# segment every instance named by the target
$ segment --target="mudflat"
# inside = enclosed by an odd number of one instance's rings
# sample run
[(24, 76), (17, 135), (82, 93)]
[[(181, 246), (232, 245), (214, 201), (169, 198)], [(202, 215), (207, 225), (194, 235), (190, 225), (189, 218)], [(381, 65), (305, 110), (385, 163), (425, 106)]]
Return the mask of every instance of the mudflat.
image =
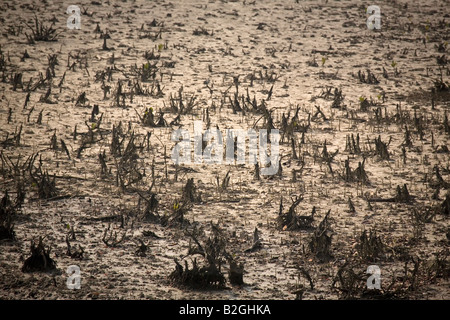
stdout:
[[(0, 144), (1, 152), (0, 299), (449, 299), (450, 187), (449, 149), (449, 1), (376, 1), (381, 16), (380, 29), (369, 30), (367, 22), (371, 15), (360, 1), (215, 1), (76, 1), (79, 11), (67, 13), (67, 1), (9, 1), (0, 3)], [(175, 163), (172, 158), (178, 128), (189, 132), (194, 160), (194, 121), (201, 121), (203, 130), (218, 128), (223, 134), (228, 129), (280, 131), (278, 172), (273, 175), (261, 175), (264, 163), (218, 163)], [(212, 141), (204, 141), (202, 151), (211, 149)], [(249, 152), (241, 146), (235, 152)]]

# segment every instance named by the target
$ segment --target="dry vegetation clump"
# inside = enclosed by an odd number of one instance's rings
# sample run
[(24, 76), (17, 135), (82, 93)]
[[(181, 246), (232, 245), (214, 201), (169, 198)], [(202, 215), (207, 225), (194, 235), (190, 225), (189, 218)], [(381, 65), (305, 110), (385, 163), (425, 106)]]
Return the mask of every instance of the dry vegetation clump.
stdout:
[(201, 197), (201, 192), (198, 191), (196, 185), (195, 187), (194, 178), (191, 178), (187, 180), (186, 184), (183, 189), (182, 200), (188, 202), (194, 203), (198, 203), (202, 202)]
[(6, 194), (2, 198), (0, 202), (0, 240), (8, 239), (9, 240), (14, 240), (16, 237), (14, 229), (13, 218), (16, 213), (16, 208), (13, 204), (9, 197), (8, 191), (4, 193)]
[(376, 231), (370, 230), (369, 233), (365, 229), (361, 234), (359, 238), (359, 242), (356, 248), (359, 256), (362, 260), (370, 262), (374, 262), (382, 258), (382, 255), (386, 252), (386, 248), (381, 239), (381, 237), (376, 234)]
[(307, 215), (298, 215), (295, 210), (300, 203), (304, 198), (300, 196), (292, 200), (292, 204), (287, 212), (283, 212), (283, 208), (282, 199), (280, 201), (280, 210), (277, 219), (278, 228), (281, 230), (286, 230), (290, 231), (299, 230), (308, 230), (313, 229), (314, 216), (316, 211), (315, 206), (312, 210), (311, 215), (305, 216)]
[(228, 252), (226, 248), (227, 239), (225, 237), (222, 230), (218, 226), (211, 223), (211, 234), (202, 244), (198, 237), (206, 237), (201, 230), (195, 229), (187, 233), (195, 244), (189, 246), (188, 255), (201, 255), (203, 262), (200, 267), (195, 257), (192, 261), (192, 268), (189, 268), (188, 260), (184, 260), (184, 268), (175, 258), (176, 268), (169, 276), (170, 281), (175, 285), (196, 289), (222, 289), (226, 288), (226, 279), (222, 269), (223, 264), (229, 262), (229, 273), (228, 271), (229, 282), (234, 285), (243, 285), (243, 278), (244, 268), (242, 263), (238, 263)]
[(325, 216), (316, 229), (315, 229), (311, 239), (309, 242), (309, 248), (312, 253), (321, 261), (328, 261), (332, 258), (331, 247), (333, 232), (331, 228), (330, 218), (331, 208)]
[(364, 271), (359, 271), (347, 260), (338, 270), (335, 276), (331, 285), (331, 289), (337, 290), (341, 299), (354, 299), (361, 295), (363, 290), (366, 286), (366, 276)]
[(185, 218), (185, 215), (191, 210), (193, 206), (190, 201), (186, 201), (182, 202), (182, 201), (175, 200), (173, 204), (172, 208), (169, 209), (169, 213), (167, 213), (160, 218), (161, 224), (168, 227), (177, 227), (175, 226), (181, 227), (190, 224), (189, 220)]
[(58, 36), (56, 32), (57, 30), (53, 28), (55, 24), (54, 21), (49, 27), (48, 25), (44, 25), (42, 21), (38, 21), (40, 20), (35, 15), (34, 21), (34, 25), (31, 25), (27, 23), (25, 23), (27, 27), (31, 30), (31, 34), (25, 33), (26, 36), (29, 44), (33, 44), (37, 41), (56, 41)]
[(37, 272), (35, 271), (43, 272), (47, 272), (56, 269), (56, 261), (51, 258), (50, 255), (51, 251), (50, 247), (46, 247), (43, 241), (44, 237), (39, 237), (38, 244), (33, 240), (31, 240), (30, 250), (32, 255), (26, 259), (23, 264), (22, 268), (22, 272)]

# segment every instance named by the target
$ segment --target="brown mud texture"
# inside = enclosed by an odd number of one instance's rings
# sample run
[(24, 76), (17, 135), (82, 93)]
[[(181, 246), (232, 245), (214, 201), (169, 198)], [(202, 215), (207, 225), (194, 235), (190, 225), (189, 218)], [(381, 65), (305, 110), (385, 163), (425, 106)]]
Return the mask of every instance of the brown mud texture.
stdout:
[[(450, 8), (449, 1), (377, 1), (381, 16), (381, 28), (370, 30), (366, 22), (375, 11), (368, 12), (366, 5), (356, 0), (284, 1), (261, 0), (158, 1), (77, 1), (78, 10), (68, 10), (66, 1), (7, 0), (0, 2), (0, 299), (449, 299), (450, 123), (449, 63)], [(184, 154), (194, 158), (194, 144), (220, 157), (220, 145), (194, 137), (194, 120), (202, 124), (201, 133), (218, 128), (224, 140), (233, 138), (227, 129), (280, 131), (278, 169), (275, 175), (262, 175), (265, 164), (248, 160), (249, 136), (233, 150), (223, 150), (224, 162), (175, 163), (171, 154), (179, 142), (178, 129), (189, 131), (190, 147)], [(224, 155), (245, 154), (245, 162), (226, 163)]]

